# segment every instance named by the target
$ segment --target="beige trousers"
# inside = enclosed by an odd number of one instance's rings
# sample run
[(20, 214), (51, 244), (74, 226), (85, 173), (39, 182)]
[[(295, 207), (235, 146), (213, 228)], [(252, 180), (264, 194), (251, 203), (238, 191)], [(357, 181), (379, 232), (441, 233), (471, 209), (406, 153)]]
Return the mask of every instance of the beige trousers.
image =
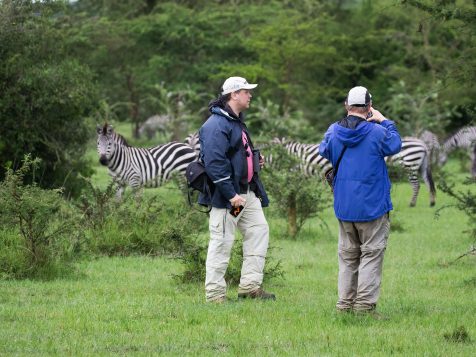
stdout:
[(382, 273), (383, 260), (389, 234), (390, 226), (389, 215), (386, 214), (375, 220), (368, 222), (351, 222), (339, 221), (339, 233), (338, 254), (339, 266), (338, 289), (339, 299), (336, 306), (339, 309), (344, 309), (367, 310), (375, 308), (379, 297)]
[(210, 238), (206, 263), (206, 273), (205, 288), (207, 301), (212, 301), (226, 296), (226, 283), (224, 278), (230, 257), (237, 227), (243, 235), (243, 262), (239, 287), (239, 293), (251, 292), (262, 286), (263, 274), (269, 239), (269, 228), (260, 201), (251, 190), (246, 194), (239, 194), (247, 200), (244, 208), (238, 217), (234, 217), (229, 213), (230, 209), (211, 208), (209, 222)]

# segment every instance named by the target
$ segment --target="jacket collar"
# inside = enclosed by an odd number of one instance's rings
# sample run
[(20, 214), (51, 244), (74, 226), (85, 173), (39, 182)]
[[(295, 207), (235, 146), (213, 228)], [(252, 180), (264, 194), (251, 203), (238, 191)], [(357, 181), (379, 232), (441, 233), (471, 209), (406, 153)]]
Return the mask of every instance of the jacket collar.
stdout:
[(220, 107), (216, 106), (215, 106), (211, 108), (211, 112), (214, 114), (217, 114), (225, 117), (231, 120), (238, 121), (243, 123), (243, 121), (244, 117), (242, 113), (240, 113), (239, 117), (237, 117), (231, 114), (226, 110)]

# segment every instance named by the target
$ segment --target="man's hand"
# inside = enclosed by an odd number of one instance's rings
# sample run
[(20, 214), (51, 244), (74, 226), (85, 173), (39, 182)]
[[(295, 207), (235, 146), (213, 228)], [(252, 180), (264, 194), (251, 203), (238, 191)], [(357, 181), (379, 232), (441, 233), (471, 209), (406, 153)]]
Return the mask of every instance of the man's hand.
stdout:
[(236, 194), (230, 201), (231, 205), (234, 207), (244, 206), (246, 202), (246, 200), (242, 197), (240, 195)]
[(368, 121), (380, 123), (384, 120), (386, 120), (386, 118), (377, 110), (372, 107), (370, 109), (372, 113), (372, 116), (366, 119)]

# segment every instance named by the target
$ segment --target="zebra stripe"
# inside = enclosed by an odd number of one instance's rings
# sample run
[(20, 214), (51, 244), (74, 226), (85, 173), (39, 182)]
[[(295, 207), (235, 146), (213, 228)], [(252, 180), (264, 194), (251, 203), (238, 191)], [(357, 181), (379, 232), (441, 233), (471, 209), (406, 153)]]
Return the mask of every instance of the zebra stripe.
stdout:
[(423, 141), (414, 137), (402, 137), (402, 148), (400, 152), (392, 156), (385, 158), (386, 162), (395, 163), (402, 166), (407, 172), (409, 181), (413, 189), (413, 193), (410, 206), (415, 206), (420, 187), (420, 183), (418, 175), (419, 172), (428, 188), (430, 193), (430, 204), (432, 207), (435, 203), (436, 189), (433, 181), (429, 157), (429, 152), (427, 147)]
[(471, 159), (472, 165), (471, 172), (474, 178), (476, 175), (476, 126), (471, 126), (469, 127), (464, 127), (459, 130), (453, 135), (448, 138), (444, 143), (439, 157), (439, 161), (440, 165), (444, 165), (446, 163), (449, 153), (458, 148), (464, 149), (468, 150)]
[(101, 164), (108, 167), (110, 175), (121, 184), (121, 188), (117, 195), (121, 196), (125, 185), (128, 185), (135, 189), (142, 187), (158, 187), (163, 183), (169, 179), (172, 173), (177, 172), (184, 173), (188, 164), (196, 159), (195, 151), (184, 143), (172, 142), (149, 148), (143, 148), (131, 147), (121, 135), (113, 131), (111, 126), (105, 125), (102, 127), (98, 127), (97, 149)]
[[(396, 164), (400, 165), (407, 171), (409, 180), (413, 190), (410, 206), (415, 206), (420, 187), (418, 176), (419, 170), (424, 180), (428, 187), (430, 194), (430, 204), (432, 207), (435, 203), (435, 197), (436, 191), (432, 176), (428, 158), (428, 150), (425, 144), (419, 138), (405, 137), (402, 140), (402, 150), (398, 154), (385, 158), (385, 161), (390, 164)], [(306, 175), (319, 175), (323, 178), (328, 171), (332, 168), (331, 162), (319, 154), (319, 144), (306, 144), (274, 138), (272, 144), (281, 144), (287, 149), (288, 153), (296, 155), (301, 159), (302, 163), (301, 168)]]
[(184, 143), (190, 146), (196, 153), (198, 159), (200, 152), (199, 133), (197, 132), (189, 134), (186, 138), (185, 137)]

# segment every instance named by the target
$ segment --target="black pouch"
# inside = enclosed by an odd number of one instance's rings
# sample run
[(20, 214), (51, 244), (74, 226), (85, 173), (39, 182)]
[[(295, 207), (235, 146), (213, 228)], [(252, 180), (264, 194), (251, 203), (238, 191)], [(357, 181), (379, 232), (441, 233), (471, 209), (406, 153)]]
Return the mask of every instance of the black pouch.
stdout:
[(199, 161), (194, 161), (187, 166), (186, 171), (186, 177), (188, 186), (193, 189), (197, 190), (203, 193), (206, 193), (206, 185), (210, 185), (210, 181), (204, 167), (203, 163)]
[(260, 151), (257, 149), (253, 149), (252, 154), (253, 168), (253, 172), (257, 174), (258, 173), (260, 172), (261, 168), (259, 163), (260, 161)]
[[(204, 164), (200, 161), (194, 161), (187, 166), (185, 175), (186, 177), (188, 189), (187, 191), (188, 199), (190, 206), (192, 206), (191, 196), (194, 190), (196, 190), (208, 196), (211, 202), (212, 193), (214, 189), (214, 184), (208, 176), (205, 170)], [(211, 206), (207, 212), (206, 213), (210, 212)]]

